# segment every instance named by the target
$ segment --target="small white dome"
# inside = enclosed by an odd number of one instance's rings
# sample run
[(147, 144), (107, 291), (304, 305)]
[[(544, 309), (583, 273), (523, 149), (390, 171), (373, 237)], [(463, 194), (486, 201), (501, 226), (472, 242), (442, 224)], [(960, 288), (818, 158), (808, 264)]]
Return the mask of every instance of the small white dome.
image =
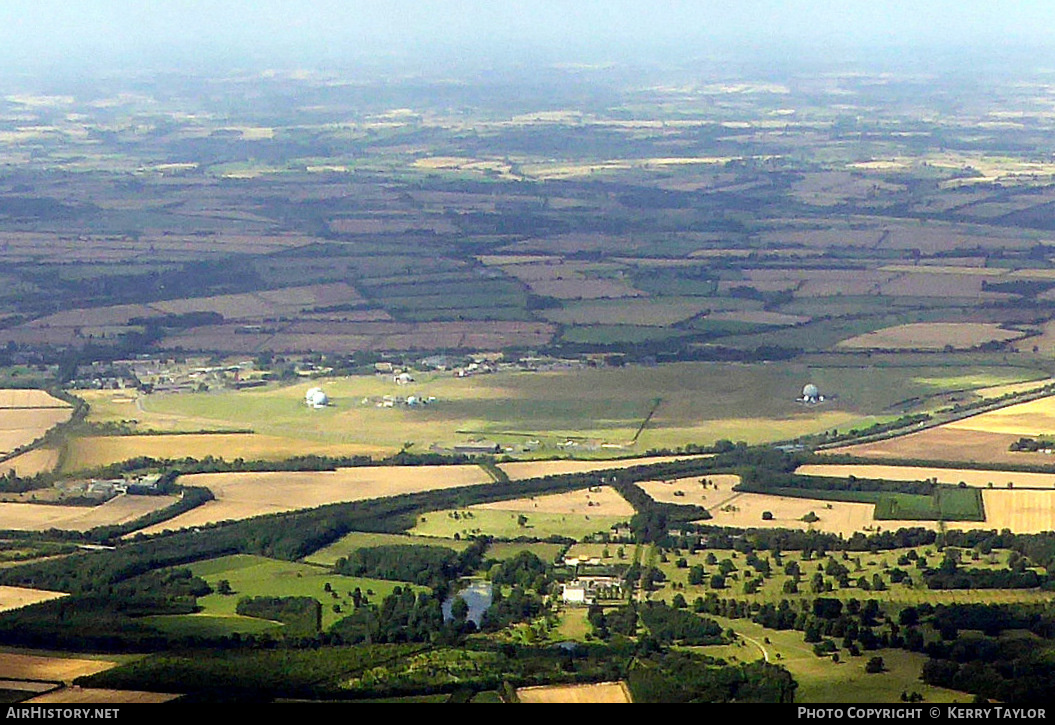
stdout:
[(326, 406), (328, 403), (328, 397), (322, 389), (317, 387), (311, 389), (306, 393), (305, 400), (306, 404), (317, 408)]
[(813, 384), (807, 384), (802, 391), (802, 398), (817, 398), (819, 395), (819, 390), (817, 386)]

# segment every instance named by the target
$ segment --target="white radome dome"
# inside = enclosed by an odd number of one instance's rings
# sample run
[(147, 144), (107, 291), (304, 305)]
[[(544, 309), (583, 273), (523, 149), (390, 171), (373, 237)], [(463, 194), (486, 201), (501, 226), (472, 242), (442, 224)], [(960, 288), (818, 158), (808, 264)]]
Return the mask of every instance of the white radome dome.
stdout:
[(316, 387), (311, 389), (306, 393), (305, 400), (306, 404), (317, 408), (326, 406), (328, 403), (328, 398), (324, 391), (320, 388)]
[(802, 391), (802, 397), (807, 399), (812, 398), (817, 398), (819, 395), (819, 390), (817, 386), (813, 384), (807, 384)]

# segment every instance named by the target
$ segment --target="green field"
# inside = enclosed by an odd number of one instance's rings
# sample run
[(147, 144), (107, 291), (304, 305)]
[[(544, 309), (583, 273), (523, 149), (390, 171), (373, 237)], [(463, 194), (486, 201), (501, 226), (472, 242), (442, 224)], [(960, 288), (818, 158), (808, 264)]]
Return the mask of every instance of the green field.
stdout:
[(515, 557), (522, 551), (529, 551), (534, 554), (542, 561), (548, 563), (552, 562), (564, 547), (562, 544), (542, 543), (494, 542), (487, 550), (485, 556), (489, 559), (493, 559), (501, 561)]
[(445, 540), (439, 543), (433, 538), (420, 537), (394, 534), (352, 532), (334, 543), (309, 555), (302, 560), (306, 563), (322, 566), (333, 566), (339, 558), (346, 557), (358, 548), (397, 545), (441, 545), (457, 551), (462, 551), (469, 545), (470, 541), (461, 541)]
[(276, 632), (282, 628), (282, 624), (256, 618), (237, 615), (192, 614), (190, 615), (160, 615), (143, 617), (140, 621), (173, 636), (202, 637), (214, 637), (235, 634), (259, 634), (267, 632)]
[[(764, 628), (748, 620), (712, 617), (724, 627), (730, 627), (742, 637), (745, 644), (738, 656), (743, 662), (761, 658), (763, 648), (769, 656), (769, 662), (787, 667), (798, 684), (794, 700), (799, 703), (898, 703), (902, 692), (920, 692), (926, 703), (941, 702), (970, 702), (971, 696), (965, 693), (927, 685), (918, 679), (927, 655), (899, 650), (884, 649), (867, 652), (862, 657), (850, 657), (845, 651), (841, 652), (841, 662), (835, 663), (828, 657), (817, 657), (812, 650), (812, 645), (804, 642), (802, 633), (794, 630), (779, 631)], [(873, 656), (882, 656), (887, 670), (878, 674), (867, 674), (863, 665)], [(725, 646), (720, 653), (728, 656), (729, 648)], [(708, 654), (711, 648), (703, 647), (698, 649)]]
[(883, 493), (877, 498), (874, 514), (875, 520), (899, 520), (984, 521), (985, 517), (981, 490), (974, 488), (961, 488), (939, 487), (934, 494), (929, 496), (898, 493)]
[[(833, 585), (833, 589), (823, 595), (844, 600), (874, 598), (897, 609), (903, 606), (922, 604), (981, 603), (1005, 604), (1048, 601), (1051, 595), (1041, 590), (1022, 589), (1008, 590), (933, 590), (926, 588), (915, 561), (899, 565), (899, 558), (913, 550), (908, 548), (879, 552), (851, 552), (844, 560), (842, 553), (802, 560), (797, 552), (785, 553), (779, 566), (770, 554), (760, 553), (760, 557), (771, 562), (771, 575), (763, 580), (761, 588), (754, 594), (744, 594), (744, 582), (760, 575), (745, 562), (745, 554), (731, 550), (669, 551), (665, 553), (666, 560), (653, 562), (666, 576), (666, 583), (649, 597), (670, 602), (675, 593), (681, 593), (690, 604), (697, 597), (705, 597), (710, 593), (755, 602), (779, 603), (783, 599), (811, 599), (816, 596), (810, 589), (811, 579), (820, 566), (827, 567), (831, 559), (848, 568), (850, 586), (842, 589), (831, 576), (825, 576), (825, 581)], [(977, 558), (970, 552), (962, 552), (963, 567), (988, 569), (1007, 568), (1009, 551), (995, 550)], [(914, 550), (925, 563), (924, 568), (936, 569), (942, 562), (945, 554), (932, 547), (922, 547)], [(720, 562), (727, 559), (737, 568), (726, 578), (723, 589), (711, 588), (711, 576), (718, 573)], [(796, 562), (802, 575), (797, 594), (786, 592), (785, 585), (791, 578), (783, 569), (790, 562)], [(703, 585), (689, 584), (690, 568), (697, 565), (704, 567), (705, 577)], [(891, 582), (889, 571), (897, 567), (907, 573), (909, 580), (897, 583)], [(870, 587), (873, 579), (878, 573), (886, 588), (880, 591)], [(633, 552), (627, 544), (625, 560), (613, 559), (627, 563), (633, 561)], [(869, 583), (870, 589), (862, 589), (859, 582), (862, 578)], [(717, 563), (707, 564), (708, 554), (713, 554)], [(568, 553), (575, 555), (583, 548), (577, 545)], [(685, 559), (685, 567), (676, 566), (679, 559)], [(619, 545), (611, 544), (611, 550), (614, 555)]]
[[(362, 376), (319, 380), (252, 390), (145, 396), (140, 412), (133, 405), (105, 407), (92, 414), (92, 420), (138, 418), (141, 428), (199, 430), (205, 428), (251, 429), (259, 433), (316, 443), (365, 445), (395, 452), (409, 441), (412, 450), (424, 450), (434, 443), (447, 446), (484, 436), (512, 446), (536, 436), (543, 446), (531, 455), (548, 457), (562, 451), (555, 446), (570, 437), (624, 445), (622, 449), (579, 448), (577, 455), (622, 455), (651, 448), (710, 443), (722, 438), (753, 443), (790, 438), (807, 433), (866, 426), (891, 415), (890, 407), (900, 401), (960, 387), (968, 377), (982, 387), (1034, 378), (1038, 373), (1028, 369), (915, 366), (909, 368), (817, 367), (804, 364), (750, 365), (715, 363), (676, 363), (652, 368), (636, 366), (544, 372), (505, 372), (463, 379), (444, 373), (414, 373), (415, 382), (400, 387), (388, 376)], [(435, 403), (422, 407), (378, 407), (382, 396), (435, 396)], [(794, 401), (808, 381), (834, 397), (823, 405), (804, 407)], [(322, 384), (333, 404), (324, 410), (310, 410), (302, 404), (306, 389)], [(633, 445), (632, 440), (657, 398), (661, 401), (654, 416)]]
[[(461, 538), (481, 534), (503, 539), (513, 539), (524, 537), (543, 539), (553, 536), (571, 537), (577, 539), (599, 532), (608, 530), (614, 525), (626, 522), (627, 517), (537, 513), (526, 514), (528, 521), (523, 527), (518, 524), (518, 513), (514, 512), (483, 509), (472, 509), (472, 518), (466, 518), (464, 509), (431, 512), (419, 516), (416, 524), (408, 533), (418, 536), (453, 538), (456, 534)], [(456, 512), (460, 515), (457, 520), (451, 516)]]
[[(225, 595), (214, 593), (198, 599), (206, 615), (233, 616), (240, 597), (273, 597), (302, 596), (315, 598), (322, 603), (323, 629), (328, 627), (354, 610), (350, 594), (357, 586), (374, 603), (378, 603), (398, 585), (424, 591), (426, 588), (390, 581), (350, 577), (329, 573), (326, 568), (305, 564), (288, 562), (247, 555), (234, 555), (192, 564), (190, 568), (194, 574), (206, 580), (214, 589), (220, 580), (227, 579), (233, 590), (233, 594)], [(325, 591), (328, 582), (337, 596)], [(341, 606), (342, 612), (333, 612), (334, 604)], [(372, 590), (375, 594), (369, 595), (367, 590)]]

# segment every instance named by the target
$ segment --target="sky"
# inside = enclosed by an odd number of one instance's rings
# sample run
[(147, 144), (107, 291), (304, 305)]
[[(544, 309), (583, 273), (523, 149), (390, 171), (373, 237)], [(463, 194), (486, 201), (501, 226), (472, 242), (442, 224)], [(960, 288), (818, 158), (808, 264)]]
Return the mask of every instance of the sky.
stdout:
[(538, 0), (5, 0), (0, 3), (0, 64), (8, 72), (32, 72), (53, 67), (176, 66), (198, 63), (269, 66), (321, 66), (366, 60), (426, 63), (435, 61), (522, 62), (537, 58), (583, 62), (617, 61), (630, 56), (686, 57), (698, 53), (817, 55), (851, 51), (951, 49), (966, 59), (985, 57), (1001, 49), (1052, 49), (1055, 3), (1046, 0)]

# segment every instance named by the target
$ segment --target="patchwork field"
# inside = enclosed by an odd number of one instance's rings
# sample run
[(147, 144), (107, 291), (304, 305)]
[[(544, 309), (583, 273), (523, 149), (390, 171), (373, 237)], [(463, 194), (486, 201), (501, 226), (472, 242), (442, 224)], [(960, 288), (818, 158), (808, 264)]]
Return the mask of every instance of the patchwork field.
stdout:
[(86, 531), (96, 527), (126, 523), (178, 501), (176, 496), (138, 496), (120, 495), (102, 504), (91, 507), (0, 502), (0, 529), (42, 531), (52, 528), (76, 531)]
[(519, 499), (502, 501), (476, 505), (473, 509), (527, 513), (568, 514), (577, 514), (603, 516), (628, 517), (633, 516), (635, 512), (634, 508), (610, 486), (599, 486), (591, 489)]
[(599, 683), (576, 685), (543, 686), (517, 689), (517, 696), (521, 703), (628, 703), (632, 702), (629, 691), (625, 684), (621, 682), (613, 683)]
[(335, 471), (195, 474), (178, 479), (182, 485), (206, 486), (216, 495), (214, 500), (170, 520), (142, 530), (148, 534), (305, 508), (311, 508), (332, 503), (354, 501), (432, 490), (490, 483), (491, 479), (479, 466), (431, 466), (343, 468)]
[(838, 342), (837, 347), (855, 349), (907, 350), (916, 349), (940, 350), (949, 347), (956, 349), (970, 349), (983, 344), (996, 341), (1002, 342), (1019, 338), (1025, 334), (1021, 331), (1004, 329), (994, 324), (970, 323), (915, 323), (882, 329)]

